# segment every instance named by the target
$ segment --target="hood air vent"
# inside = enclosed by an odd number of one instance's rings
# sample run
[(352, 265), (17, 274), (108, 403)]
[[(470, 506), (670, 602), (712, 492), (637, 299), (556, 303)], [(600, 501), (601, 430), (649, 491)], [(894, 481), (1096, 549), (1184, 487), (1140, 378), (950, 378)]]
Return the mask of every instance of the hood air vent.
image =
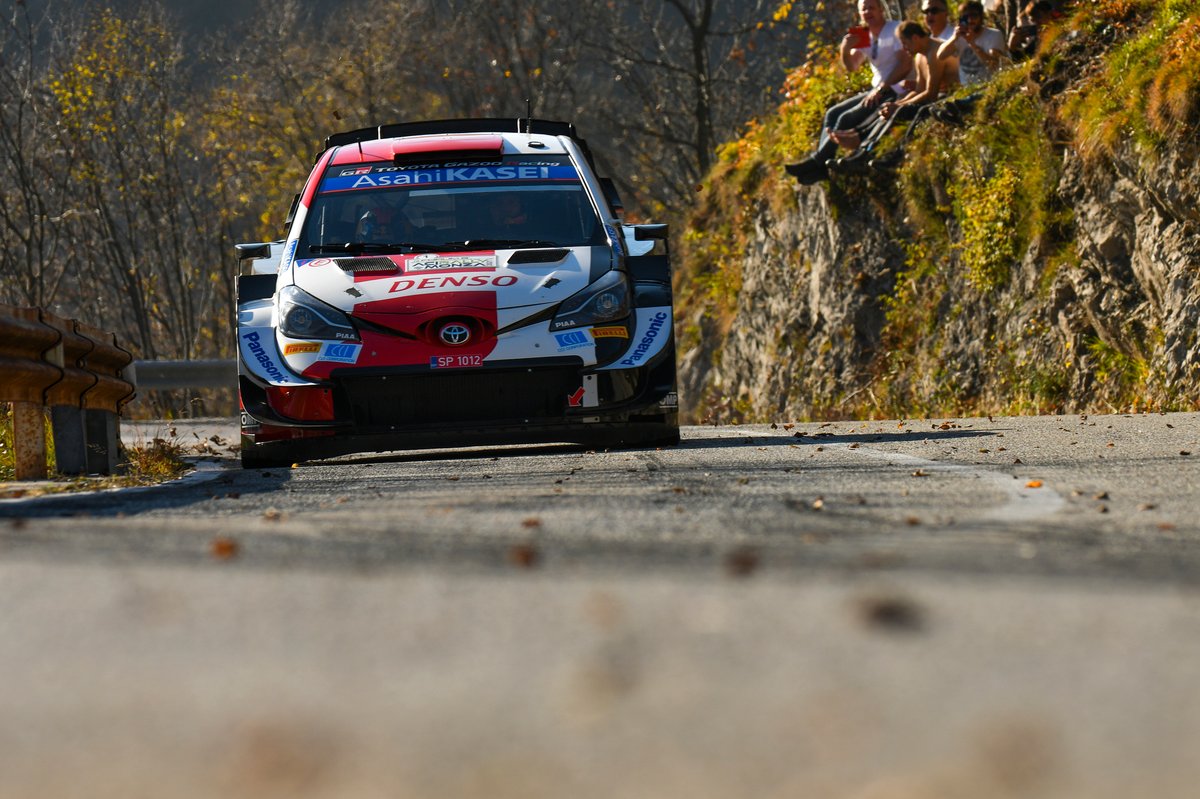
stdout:
[(538, 263), (554, 263), (560, 261), (568, 255), (569, 249), (544, 249), (520, 250), (514, 253), (508, 260), (508, 265)]
[(385, 257), (368, 257), (366, 258), (355, 258), (335, 259), (335, 264), (344, 271), (356, 273), (368, 273), (398, 271), (399, 267), (389, 259)]

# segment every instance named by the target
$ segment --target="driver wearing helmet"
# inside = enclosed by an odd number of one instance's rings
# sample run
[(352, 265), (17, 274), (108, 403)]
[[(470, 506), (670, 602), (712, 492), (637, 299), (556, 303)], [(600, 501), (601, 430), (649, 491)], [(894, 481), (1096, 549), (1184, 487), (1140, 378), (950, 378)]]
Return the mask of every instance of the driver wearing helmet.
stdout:
[(355, 231), (357, 241), (377, 243), (392, 243), (401, 242), (410, 238), (415, 228), (404, 211), (408, 198), (406, 193), (392, 191), (381, 193), (378, 198), (376, 207), (368, 210), (358, 219)]

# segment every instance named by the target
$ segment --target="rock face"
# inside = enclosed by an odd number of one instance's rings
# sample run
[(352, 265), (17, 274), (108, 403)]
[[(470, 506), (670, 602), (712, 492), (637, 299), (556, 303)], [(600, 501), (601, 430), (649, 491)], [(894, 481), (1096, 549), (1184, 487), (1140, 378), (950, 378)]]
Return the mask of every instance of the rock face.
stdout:
[(1154, 165), (1129, 158), (1113, 162), (1104, 169), (1085, 169), (1077, 158), (1068, 158), (1060, 191), (1076, 211), (1076, 241), (1082, 264), (1064, 277), (1072, 299), (1058, 316), (1064, 335), (1094, 332), (1103, 342), (1123, 352), (1144, 354), (1164, 393), (1163, 400), (1177, 397), (1190, 407), (1200, 400), (1198, 366), (1197, 323), (1200, 318), (1200, 206), (1200, 174), (1194, 154), (1171, 151)]
[[(694, 420), (713, 418), (773, 421), (778, 419), (999, 413), (1193, 409), (1200, 405), (1200, 280), (1200, 173), (1194, 148), (1148, 158), (1129, 152), (1089, 165), (1065, 150), (1057, 190), (1063, 205), (1073, 211), (1067, 235), (1073, 257), (1064, 258), (1035, 241), (1012, 267), (1005, 285), (984, 293), (969, 284), (955, 244), (961, 236), (948, 219), (949, 247), (943, 252), (913, 256), (914, 232), (899, 205), (849, 200), (837, 182), (796, 188), (796, 207), (780, 214), (762, 206), (755, 214), (731, 319), (719, 324), (697, 309), (680, 321), (693, 332), (680, 360), (684, 406)], [(914, 260), (930, 263), (921, 280), (914, 279)]]

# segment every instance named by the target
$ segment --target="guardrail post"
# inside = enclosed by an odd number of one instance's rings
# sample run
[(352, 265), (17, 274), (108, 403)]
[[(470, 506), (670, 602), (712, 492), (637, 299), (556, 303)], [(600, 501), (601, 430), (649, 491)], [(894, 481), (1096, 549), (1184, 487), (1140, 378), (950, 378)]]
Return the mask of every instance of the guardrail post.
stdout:
[[(87, 473), (86, 446), (82, 412), (78, 407), (59, 405), (52, 405), (50, 409), (51, 427), (55, 451), (57, 472), (66, 475), (81, 475)], [(61, 337), (57, 344), (44, 352), (43, 360), (61, 370), (65, 368), (66, 362), (64, 341)], [(54, 318), (46, 319), (46, 314), (41, 314), (42, 322), (57, 330), (52, 322)]]
[(0, 401), (13, 404), (15, 476), (18, 480), (43, 479), (47, 476), (44, 408), (50, 407), (58, 470), (65, 474), (111, 474), (116, 470), (119, 453), (118, 412), (134, 396), (137, 386), (123, 377), (133, 355), (119, 345), (113, 334), (74, 321), (60, 318), (42, 309), (0, 305)]
[(51, 411), (51, 420), (56, 459), (56, 467), (58, 472), (65, 475), (81, 475), (89, 473), (83, 409), (72, 406), (52, 406)]
[(115, 412), (96, 409), (86, 409), (83, 413), (87, 444), (87, 472), (105, 475), (116, 473), (119, 445), (119, 433), (117, 416)]
[(14, 462), (15, 480), (38, 480), (47, 478), (44, 413), (39, 403), (15, 401), (11, 403), (12, 411), (14, 451)]

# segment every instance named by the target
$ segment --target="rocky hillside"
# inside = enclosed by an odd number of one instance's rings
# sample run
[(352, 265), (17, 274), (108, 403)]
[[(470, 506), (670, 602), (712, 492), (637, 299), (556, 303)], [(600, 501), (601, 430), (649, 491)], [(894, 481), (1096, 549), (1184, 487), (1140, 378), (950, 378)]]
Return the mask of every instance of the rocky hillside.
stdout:
[(828, 99), (852, 88), (823, 52), (790, 78), (779, 114), (752, 124), (745, 137), (724, 149), (684, 237), (678, 280), (682, 397), (693, 420), (753, 420), (1179, 409), (1200, 407), (1200, 181), (1197, 92), (1200, 81), (1200, 0), (1102, 0), (1058, 21), (1035, 60), (1007, 69), (991, 83), (974, 119), (964, 126), (924, 125), (899, 171), (798, 187), (781, 168), (807, 151)]

